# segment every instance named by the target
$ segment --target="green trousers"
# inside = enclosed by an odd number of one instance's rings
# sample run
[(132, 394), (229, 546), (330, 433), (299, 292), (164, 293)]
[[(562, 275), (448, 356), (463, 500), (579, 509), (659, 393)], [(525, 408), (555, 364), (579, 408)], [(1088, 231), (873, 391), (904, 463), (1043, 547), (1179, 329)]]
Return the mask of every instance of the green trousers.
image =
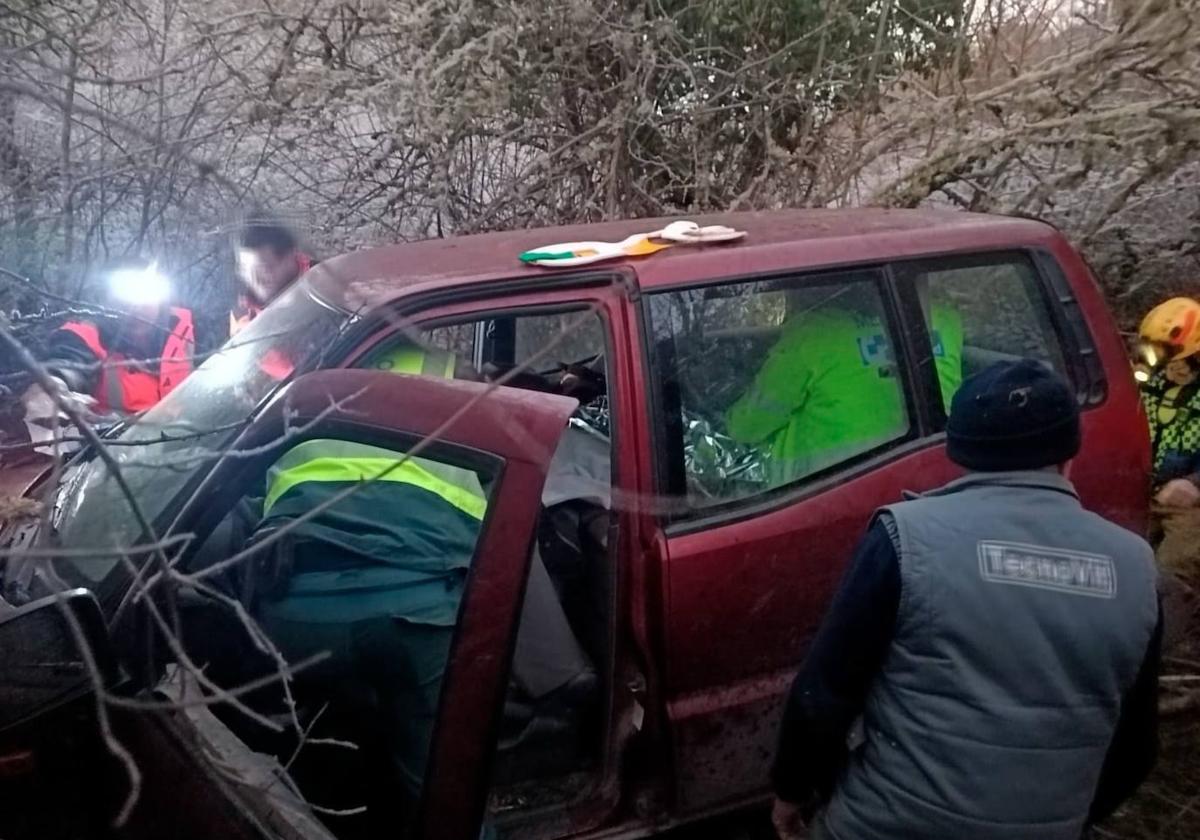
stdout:
[(380, 739), (385, 744), (401, 784), (413, 798), (419, 795), (427, 764), (440, 693), (454, 628), (414, 622), (387, 615), (342, 622), (298, 621), (293, 611), (287, 619), (274, 615), (271, 602), (261, 605), (259, 622), (290, 664), (327, 651), (328, 658), (299, 672), (295, 679), (296, 693), (340, 705), (378, 726)]

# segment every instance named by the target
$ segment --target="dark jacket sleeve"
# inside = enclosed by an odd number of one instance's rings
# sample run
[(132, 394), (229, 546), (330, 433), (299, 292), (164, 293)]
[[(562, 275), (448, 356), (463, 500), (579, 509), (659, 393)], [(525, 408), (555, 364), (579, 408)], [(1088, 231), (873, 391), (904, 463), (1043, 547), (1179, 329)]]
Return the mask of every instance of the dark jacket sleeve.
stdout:
[(1149, 774), (1157, 758), (1158, 734), (1158, 687), (1163, 627), (1163, 615), (1160, 603), (1157, 623), (1136, 681), (1124, 698), (1120, 716), (1113, 740), (1107, 753), (1090, 814), (1090, 822), (1097, 822), (1109, 816), (1133, 793)]
[(80, 337), (69, 330), (56, 329), (47, 342), (47, 352), (43, 365), (49, 372), (63, 380), (71, 391), (87, 394), (92, 394), (97, 386), (100, 375), (100, 360)]
[(849, 729), (862, 711), (868, 691), (887, 654), (895, 627), (901, 588), (898, 559), (889, 530), (891, 520), (880, 518), (873, 523), (860, 543), (789, 693), (784, 712), (772, 777), (776, 796), (786, 801), (813, 806), (829, 797), (846, 756)]

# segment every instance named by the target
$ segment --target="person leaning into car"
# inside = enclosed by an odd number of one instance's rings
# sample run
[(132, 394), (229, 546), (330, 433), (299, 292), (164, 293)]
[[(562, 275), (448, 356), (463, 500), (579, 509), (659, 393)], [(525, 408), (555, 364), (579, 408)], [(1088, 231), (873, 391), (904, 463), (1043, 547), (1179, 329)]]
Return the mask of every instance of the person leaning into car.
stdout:
[[(288, 662), (295, 663), (325, 654), (325, 659), (295, 675), (297, 693), (354, 712), (378, 732), (391, 766), (401, 811), (416, 802), (424, 778), (439, 695), (467, 574), (488, 502), (476, 472), (431, 459), (350, 440), (310, 439), (289, 447), (268, 471), (261, 515), (250, 541), (252, 545), (287, 527), (287, 535), (256, 560), (253, 590), (247, 594), (257, 621)], [(400, 373), (453, 375), (450, 355), (407, 345), (387, 355), (388, 368)], [(356, 492), (337, 499), (350, 486)]]
[(947, 454), (970, 473), (943, 488), (879, 511), (860, 543), (787, 698), (773, 774), (776, 797), (773, 819), (782, 838), (803, 837), (807, 822), (814, 837), (836, 840), (1009, 840), (1078, 840), (1089, 825), (1111, 813), (1145, 778), (1156, 756), (1156, 695), (1161, 626), (1152, 549), (1139, 537), (1083, 509), (1062, 468), (1080, 449), (1079, 411), (1073, 393), (1057, 375), (1033, 361), (997, 364), (965, 382), (954, 398), (947, 428)]

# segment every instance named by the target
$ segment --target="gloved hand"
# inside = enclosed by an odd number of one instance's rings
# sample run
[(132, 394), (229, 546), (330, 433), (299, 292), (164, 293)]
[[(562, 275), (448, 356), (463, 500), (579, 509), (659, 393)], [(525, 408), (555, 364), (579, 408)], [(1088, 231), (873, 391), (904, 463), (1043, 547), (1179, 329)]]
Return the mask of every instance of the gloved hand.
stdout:
[[(34, 451), (49, 455), (66, 454), (78, 448), (78, 442), (54, 444), (55, 436), (62, 437), (65, 429), (72, 426), (73, 422), (46, 391), (36, 382), (25, 390), (21, 398), (25, 413), (25, 424), (31, 443), (48, 445), (36, 447)], [(94, 412), (96, 400), (88, 395), (71, 392), (60, 378), (51, 377), (59, 397), (68, 403), (91, 424), (98, 418)]]
[[(50, 421), (57, 416), (60, 423), (69, 423), (70, 421), (66, 414), (60, 410), (52, 397), (37, 382), (28, 387), (22, 396), (22, 402), (25, 407), (26, 419), (31, 422)], [(94, 416), (96, 400), (89, 395), (77, 393), (69, 390), (65, 382), (57, 377), (49, 377), (56, 387), (58, 396), (87, 418)], [(52, 422), (41, 422), (40, 425), (53, 425)]]
[(1155, 502), (1163, 506), (1184, 508), (1197, 506), (1200, 501), (1200, 489), (1190, 479), (1181, 478), (1168, 481), (1158, 492), (1155, 496)]

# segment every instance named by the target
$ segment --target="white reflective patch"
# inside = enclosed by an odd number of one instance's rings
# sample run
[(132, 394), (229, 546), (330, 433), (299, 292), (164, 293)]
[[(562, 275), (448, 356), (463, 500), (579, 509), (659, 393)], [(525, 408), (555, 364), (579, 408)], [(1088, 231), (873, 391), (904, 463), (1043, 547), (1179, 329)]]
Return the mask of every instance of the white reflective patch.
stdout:
[(977, 544), (981, 577), (990, 582), (1027, 586), (1078, 595), (1111, 599), (1117, 595), (1117, 576), (1113, 561), (1109, 557), (1047, 547), (995, 541), (982, 541)]

